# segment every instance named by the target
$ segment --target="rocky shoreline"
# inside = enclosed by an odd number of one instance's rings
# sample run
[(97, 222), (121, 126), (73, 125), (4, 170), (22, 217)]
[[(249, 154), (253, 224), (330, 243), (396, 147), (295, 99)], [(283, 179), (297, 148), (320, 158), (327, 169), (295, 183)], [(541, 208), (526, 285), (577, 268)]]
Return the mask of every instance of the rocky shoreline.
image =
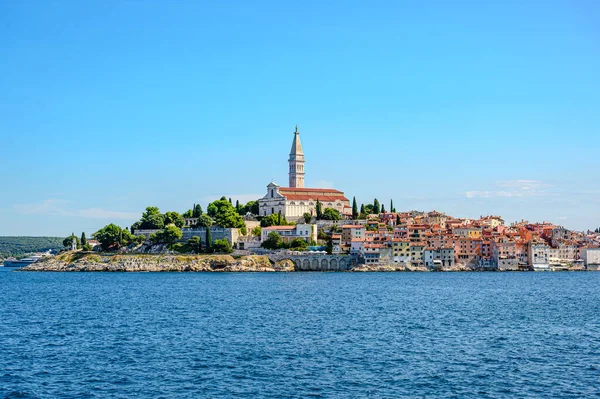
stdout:
[(24, 271), (73, 272), (287, 272), (294, 271), (294, 264), (288, 260), (273, 263), (265, 256), (250, 256), (234, 257), (230, 255), (184, 255), (162, 254), (113, 254), (68, 252), (52, 257), (42, 259), (19, 270)]

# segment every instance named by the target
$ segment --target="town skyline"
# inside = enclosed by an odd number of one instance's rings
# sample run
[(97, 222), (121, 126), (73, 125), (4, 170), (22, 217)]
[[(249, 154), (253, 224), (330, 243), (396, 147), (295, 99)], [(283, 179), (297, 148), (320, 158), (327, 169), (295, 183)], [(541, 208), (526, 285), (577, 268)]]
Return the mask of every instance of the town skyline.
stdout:
[(0, 107), (0, 139), (3, 194), (0, 198), (0, 235), (62, 236), (76, 230), (91, 233), (111, 221), (128, 227), (148, 204), (181, 212), (195, 203), (205, 204), (224, 195), (244, 203), (261, 197), (269, 180), (287, 186), (287, 151), (294, 126), (298, 123), (307, 155), (306, 182), (307, 187), (336, 187), (363, 203), (394, 200), (397, 210), (435, 210), (459, 217), (475, 218), (490, 214), (500, 215), (507, 221), (547, 221), (580, 231), (600, 227), (600, 172), (594, 165), (600, 145), (600, 58), (597, 46), (596, 5), (550, 4), (483, 5), (472, 1), (451, 5), (438, 1), (435, 7), (394, 3), (348, 7), (260, 3), (223, 8), (216, 5), (186, 4), (176, 9), (158, 3), (144, 7), (123, 3), (110, 9), (99, 3), (62, 2), (35, 7), (9, 2), (0, 7), (0, 36), (6, 59), (0, 67), (0, 86), (5, 96)]

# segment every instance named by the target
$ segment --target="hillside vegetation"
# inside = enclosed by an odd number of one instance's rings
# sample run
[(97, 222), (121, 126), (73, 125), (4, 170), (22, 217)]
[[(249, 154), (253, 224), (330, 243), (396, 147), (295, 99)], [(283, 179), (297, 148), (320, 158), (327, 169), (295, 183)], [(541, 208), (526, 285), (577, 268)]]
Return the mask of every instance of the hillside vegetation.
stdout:
[(37, 252), (44, 252), (51, 249), (58, 250), (63, 248), (63, 238), (59, 237), (24, 237), (0, 236), (0, 257), (4, 257), (13, 256), (17, 257), (28, 253)]

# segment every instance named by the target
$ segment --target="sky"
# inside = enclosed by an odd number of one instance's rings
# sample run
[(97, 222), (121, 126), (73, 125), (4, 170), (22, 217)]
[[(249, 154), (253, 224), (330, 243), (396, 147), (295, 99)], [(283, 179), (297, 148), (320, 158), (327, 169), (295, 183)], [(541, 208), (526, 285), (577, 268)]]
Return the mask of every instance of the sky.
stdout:
[(270, 180), (287, 186), (287, 162), (296, 123), (299, 127), (306, 160), (306, 187), (333, 187), (366, 204), (376, 198), (388, 207), (391, 198), (397, 210), (438, 210), (457, 217), (500, 215), (509, 223), (519, 220), (548, 221), (578, 230), (600, 227), (600, 3), (594, 0), (532, 1), (251, 1), (8, 1), (0, 3), (0, 235), (63, 236), (84, 231), (88, 235), (110, 222), (129, 227), (149, 204), (162, 210), (184, 212), (197, 202), (204, 206), (223, 195), (245, 202), (263, 196)]

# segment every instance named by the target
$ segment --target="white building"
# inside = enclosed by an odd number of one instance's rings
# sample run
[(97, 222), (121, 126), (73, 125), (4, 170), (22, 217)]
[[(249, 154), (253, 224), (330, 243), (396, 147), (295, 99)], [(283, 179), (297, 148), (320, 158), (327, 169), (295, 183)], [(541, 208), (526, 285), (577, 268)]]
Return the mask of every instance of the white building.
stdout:
[(600, 269), (600, 248), (581, 248), (581, 257), (587, 269), (592, 270), (596, 270)]
[(529, 265), (533, 267), (535, 271), (536, 270), (550, 270), (549, 265), (549, 255), (548, 246), (544, 243), (537, 241), (530, 241), (528, 251), (528, 257)]
[(273, 226), (262, 228), (261, 233), (261, 243), (268, 239), (268, 235), (273, 232), (279, 234), (284, 242), (290, 242), (297, 238), (301, 238), (309, 244), (317, 241), (317, 229), (315, 224), (299, 224), (292, 226)]

